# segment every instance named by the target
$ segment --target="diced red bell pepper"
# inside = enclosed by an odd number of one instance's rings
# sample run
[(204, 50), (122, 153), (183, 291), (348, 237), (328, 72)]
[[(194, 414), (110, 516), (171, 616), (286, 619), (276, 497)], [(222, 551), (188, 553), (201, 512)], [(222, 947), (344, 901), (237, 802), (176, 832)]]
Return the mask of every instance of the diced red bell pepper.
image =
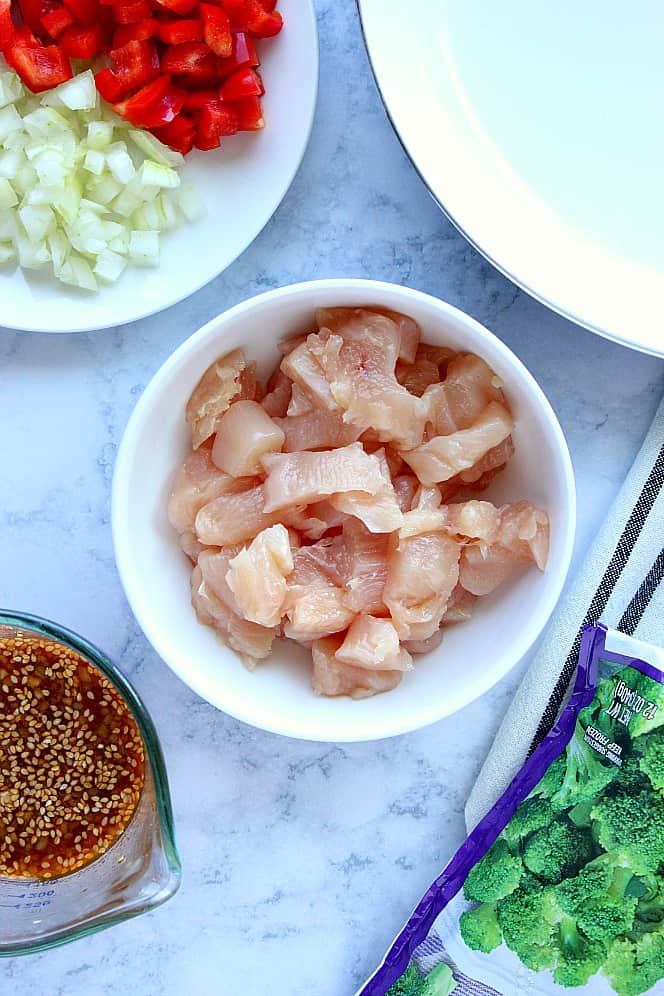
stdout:
[(249, 96), (260, 96), (264, 91), (261, 78), (255, 70), (249, 67), (245, 67), (238, 70), (222, 83), (220, 90), (220, 96), (223, 100), (234, 101)]
[(147, 18), (135, 24), (122, 25), (116, 28), (113, 34), (112, 45), (113, 49), (121, 48), (131, 41), (145, 41), (157, 35), (159, 25), (155, 18)]
[(189, 153), (194, 146), (195, 134), (195, 125), (192, 119), (188, 117), (184, 113), (180, 113), (169, 123), (152, 129), (152, 133), (163, 143), (185, 155)]
[(206, 102), (196, 116), (196, 147), (203, 150), (207, 150), (218, 147), (222, 137), (234, 134), (238, 131), (238, 116), (234, 109), (219, 100), (215, 100)]
[(230, 57), (217, 60), (217, 67), (220, 79), (224, 80), (239, 68), (247, 66), (255, 67), (260, 64), (253, 41), (246, 32), (238, 32), (233, 35), (233, 50)]
[(71, 58), (89, 60), (93, 58), (105, 49), (107, 41), (106, 33), (102, 25), (98, 24), (87, 27), (70, 26), (63, 31), (59, 39), (59, 43), (64, 53)]
[(158, 22), (157, 35), (158, 39), (165, 44), (170, 45), (174, 45), (189, 42), (201, 42), (203, 39), (203, 24), (198, 18), (181, 18), (180, 19), (163, 21)]
[(3, 51), (11, 45), (14, 39), (15, 30), (11, 14), (11, 0), (0, 0), (0, 51)]
[(235, 102), (233, 106), (238, 116), (239, 131), (255, 131), (260, 130), (265, 127), (265, 121), (263, 115), (261, 102), (259, 96), (249, 96)]
[(212, 100), (218, 100), (218, 89), (209, 89), (195, 90), (187, 94), (183, 108), (183, 113), (193, 113), (201, 110), (204, 105)]
[(233, 30), (242, 31), (246, 31), (247, 27), (248, 13), (246, 4), (246, 0), (220, 0), (221, 4), (228, 15)]
[(44, 14), (41, 19), (43, 27), (50, 37), (56, 39), (63, 31), (74, 23), (71, 13), (64, 6), (60, 6)]
[(82, 25), (93, 25), (99, 22), (100, 18), (100, 12), (98, 3), (94, 0), (64, 0), (65, 5), (69, 10), (73, 17), (75, 22)]
[(186, 16), (198, 6), (198, 0), (155, 0), (156, 5), (175, 14), (182, 16)]
[(223, 9), (210, 3), (200, 3), (200, 12), (203, 24), (205, 42), (215, 55), (222, 58), (230, 57), (233, 50), (233, 40), (228, 16)]
[(182, 109), (186, 95), (184, 91), (174, 86), (169, 75), (163, 75), (149, 83), (121, 104), (117, 104), (114, 108), (116, 112), (136, 126), (152, 129), (172, 122)]
[(111, 50), (109, 54), (109, 67), (94, 75), (97, 88), (104, 99), (112, 103), (120, 101), (134, 90), (159, 76), (160, 66), (159, 57), (155, 43), (150, 40), (137, 41), (133, 40), (120, 48)]
[(136, 2), (125, 4), (113, 4), (113, 15), (117, 24), (123, 25), (134, 24), (150, 18), (152, 12), (149, 4), (144, 0), (136, 0)]
[(185, 74), (196, 71), (202, 65), (206, 65), (210, 63), (214, 66), (214, 60), (207, 46), (201, 42), (186, 42), (166, 47), (162, 54), (161, 64), (164, 72), (174, 74)]
[(23, 24), (27, 25), (38, 37), (46, 38), (42, 23), (42, 17), (56, 6), (52, 0), (19, 0), (18, 7)]
[(248, 14), (247, 19), (247, 26), (250, 33), (259, 38), (266, 38), (275, 36), (280, 32), (283, 26), (283, 19), (281, 14), (275, 10), (269, 10), (261, 0), (246, 0)]
[(73, 73), (68, 59), (57, 45), (43, 46), (32, 46), (16, 42), (7, 50), (6, 57), (9, 64), (13, 66), (24, 83), (32, 92), (37, 93), (50, 89), (72, 78)]

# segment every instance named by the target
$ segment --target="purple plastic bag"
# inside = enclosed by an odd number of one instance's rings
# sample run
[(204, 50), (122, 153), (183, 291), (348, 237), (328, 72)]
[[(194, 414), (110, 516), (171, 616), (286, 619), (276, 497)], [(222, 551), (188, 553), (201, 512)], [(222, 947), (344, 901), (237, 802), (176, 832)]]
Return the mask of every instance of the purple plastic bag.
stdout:
[[(471, 870), (495, 842), (524, 800), (535, 790), (553, 763), (564, 753), (574, 736), (574, 749), (578, 749), (580, 733), (582, 748), (601, 758), (606, 779), (613, 777), (627, 759), (633, 757), (650, 739), (637, 740), (638, 736), (660, 729), (664, 746), (664, 651), (597, 625), (584, 628), (573, 692), (553, 728), (527, 760), (502, 797), (466, 839), (437, 880), (431, 885), (388, 951), (381, 965), (356, 996), (383, 996), (408, 972), (408, 979), (426, 974), (443, 961), (452, 967), (449, 988), (444, 983), (425, 992), (467, 996), (488, 996), (495, 993), (513, 996), (528, 992), (534, 996), (570, 992), (569, 983), (559, 985), (548, 971), (534, 972), (524, 966), (504, 944), (489, 954), (469, 950), (458, 932), (459, 915), (469, 906), (459, 895)], [(587, 983), (575, 987), (575, 993), (610, 994), (615, 991), (608, 979), (594, 973)], [(592, 704), (593, 714), (603, 717), (597, 724), (617, 733), (613, 740), (593, 725), (577, 724), (580, 711)], [(664, 954), (661, 973), (644, 973), (649, 985), (639, 990), (633, 972), (629, 984), (638, 992), (664, 992), (664, 986), (656, 981), (664, 976)], [(591, 836), (597, 832), (589, 817), (587, 835), (600, 854), (602, 847)], [(663, 897), (662, 949), (664, 953), (664, 901)], [(560, 819), (568, 822), (570, 803)], [(648, 782), (648, 791), (659, 797), (654, 788)], [(494, 970), (493, 961), (506, 963)], [(402, 981), (403, 993), (412, 991)], [(609, 782), (603, 792), (613, 792)], [(664, 783), (661, 788), (664, 807)]]

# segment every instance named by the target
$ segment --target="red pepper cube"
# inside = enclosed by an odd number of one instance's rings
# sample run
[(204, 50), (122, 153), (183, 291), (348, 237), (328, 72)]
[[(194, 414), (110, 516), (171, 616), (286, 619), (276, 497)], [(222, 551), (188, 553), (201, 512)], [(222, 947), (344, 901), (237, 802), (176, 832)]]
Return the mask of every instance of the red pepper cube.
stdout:
[(163, 72), (174, 74), (185, 74), (196, 71), (201, 66), (213, 61), (210, 51), (203, 42), (186, 42), (166, 47), (162, 54), (161, 64)]
[(101, 24), (88, 27), (70, 26), (62, 32), (59, 43), (63, 51), (68, 57), (76, 59), (89, 60), (93, 58), (106, 48), (106, 34)]
[(249, 96), (260, 96), (264, 91), (260, 77), (256, 71), (249, 67), (238, 69), (238, 70), (222, 83), (220, 90), (220, 96), (223, 100), (230, 101), (234, 101)]
[[(60, 6), (44, 14), (41, 19), (42, 25), (51, 38), (57, 39), (62, 32), (73, 24), (73, 18), (70, 12), (64, 6)], [(0, 37), (0, 50), (3, 46)], [(0, 8), (0, 19), (1, 17), (1, 6)]]
[(70, 63), (66, 56), (57, 45), (44, 46), (40, 45), (33, 46), (15, 42), (7, 51), (6, 56), (7, 60), (14, 68), (26, 86), (34, 93), (46, 91), (72, 78), (73, 74)]
[(247, 9), (246, 0), (220, 0), (221, 5), (229, 16), (230, 23), (233, 30), (242, 31), (247, 31), (248, 10)]
[(174, 86), (169, 75), (159, 77), (143, 87), (136, 93), (121, 104), (114, 108), (118, 113), (137, 127), (142, 127), (151, 129), (167, 124), (175, 119), (182, 109), (186, 95), (183, 91)]
[(209, 3), (200, 3), (200, 11), (203, 25), (204, 39), (207, 45), (216, 56), (223, 58), (230, 57), (233, 50), (233, 40), (228, 16), (222, 8)]
[(69, 10), (73, 17), (75, 22), (79, 24), (89, 26), (97, 24), (100, 19), (100, 11), (96, 0), (64, 0), (65, 5)]
[(239, 131), (255, 131), (263, 129), (265, 125), (260, 97), (256, 96), (249, 96), (235, 102), (233, 106), (238, 116)]
[(203, 38), (203, 25), (201, 20), (193, 18), (188, 19), (183, 18), (173, 20), (159, 21), (156, 35), (161, 42), (167, 45), (172, 45), (181, 44), (187, 42), (202, 42)]
[(254, 44), (250, 36), (244, 32), (238, 32), (233, 35), (233, 50), (230, 57), (217, 60), (217, 66), (220, 79), (224, 80), (239, 68), (246, 67), (257, 67), (260, 63)]
[(184, 155), (188, 154), (194, 146), (195, 134), (196, 129), (193, 120), (181, 112), (170, 123), (153, 128), (152, 132), (160, 141)]
[(116, 28), (113, 34), (112, 47), (114, 49), (120, 48), (132, 41), (145, 41), (156, 36), (158, 31), (158, 22), (152, 18), (147, 18), (135, 24), (123, 25)]
[(250, 33), (259, 38), (266, 38), (275, 36), (282, 30), (283, 24), (283, 19), (281, 14), (275, 10), (268, 10), (261, 0), (246, 0), (248, 13), (247, 20), (247, 27)]

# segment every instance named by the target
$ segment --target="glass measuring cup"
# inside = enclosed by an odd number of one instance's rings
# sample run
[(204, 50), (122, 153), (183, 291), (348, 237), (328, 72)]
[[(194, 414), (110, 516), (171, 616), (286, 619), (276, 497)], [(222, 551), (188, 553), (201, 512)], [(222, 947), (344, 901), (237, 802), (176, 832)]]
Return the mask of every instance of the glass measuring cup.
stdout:
[(181, 868), (175, 841), (172, 810), (164, 761), (154, 725), (138, 695), (117, 668), (96, 649), (79, 636), (56, 624), (25, 614), (0, 612), (0, 640), (19, 636), (41, 635), (58, 642), (79, 654), (106, 677), (124, 700), (135, 720), (143, 742), (145, 757), (144, 782), (138, 804), (125, 831), (104, 854), (79, 870), (47, 881), (0, 876), (0, 956), (14, 956), (43, 950), (77, 939), (155, 908), (175, 894), (180, 884)]

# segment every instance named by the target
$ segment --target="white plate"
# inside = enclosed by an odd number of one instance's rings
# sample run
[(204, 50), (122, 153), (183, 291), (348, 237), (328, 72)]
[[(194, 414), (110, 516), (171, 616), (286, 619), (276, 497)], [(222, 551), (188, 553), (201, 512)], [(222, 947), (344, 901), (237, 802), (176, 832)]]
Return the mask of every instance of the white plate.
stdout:
[(570, 319), (614, 340), (664, 356), (664, 129), (660, 126), (664, 94), (664, 62), (660, 54), (664, 32), (664, 6), (660, 0), (641, 0), (631, 4), (593, 0), (560, 0), (556, 5), (522, 0), (475, 0), (422, 0), (409, 8), (395, 0), (358, 0), (367, 45), (379, 88), (399, 136), (427, 186), (453, 222), (492, 263), (532, 295)]
[[(344, 277), (289, 286), (249, 299), (212, 320), (179, 347), (152, 378), (128, 422), (116, 460), (113, 483), (112, 522), (116, 561), (126, 596), (145, 635), (169, 667), (196, 692), (222, 710), (257, 727), (293, 737), (332, 742), (377, 739), (417, 729), (452, 713), (487, 691), (521, 659), (540, 634), (557, 601), (569, 567), (575, 529), (575, 488), (569, 452), (554, 412), (529, 372), (501, 341), (467, 315), (437, 299), (405, 287)], [(216, 638), (212, 629), (197, 622), (189, 598), (190, 567), (165, 512), (175, 472), (190, 448), (183, 407), (201, 375), (215, 358), (241, 345), (266, 376), (278, 360), (277, 340), (294, 331), (313, 327), (316, 307), (373, 304), (408, 313), (421, 324), (424, 341), (479, 353), (503, 380), (516, 422), (514, 458), (486, 495), (498, 503), (527, 498), (547, 509), (551, 520), (551, 548), (545, 572), (527, 571), (481, 601), (471, 620), (449, 631), (439, 648), (418, 659), (400, 686), (389, 693), (360, 701), (314, 696), (309, 684), (310, 654), (290, 643), (277, 641), (270, 659), (249, 673), (234, 653)]]
[(284, 16), (284, 27), (279, 37), (258, 44), (265, 87), (264, 108), (267, 127), (261, 132), (228, 138), (221, 149), (205, 153), (194, 151), (187, 158), (182, 179), (193, 184), (206, 201), (207, 215), (199, 221), (163, 235), (161, 265), (153, 269), (129, 268), (116, 284), (91, 294), (70, 289), (45, 274), (3, 269), (0, 273), (0, 324), (22, 330), (61, 332), (98, 329), (133, 321), (163, 309), (192, 294), (231, 264), (257, 236), (285, 196), (304, 155), (314, 116), (318, 78), (318, 48), (315, 17), (311, 0), (281, 0), (279, 7)]

